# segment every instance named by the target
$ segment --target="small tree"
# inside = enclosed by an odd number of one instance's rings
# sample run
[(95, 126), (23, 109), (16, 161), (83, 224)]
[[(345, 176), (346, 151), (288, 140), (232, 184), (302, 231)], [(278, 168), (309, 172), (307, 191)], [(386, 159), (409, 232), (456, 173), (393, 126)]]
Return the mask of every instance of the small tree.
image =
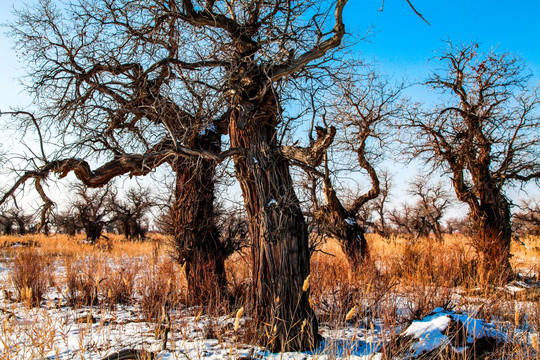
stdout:
[(74, 236), (79, 230), (82, 230), (81, 226), (76, 216), (75, 211), (71, 207), (60, 212), (54, 213), (52, 222), (56, 229), (56, 232), (66, 234), (70, 236)]
[(399, 233), (410, 235), (416, 241), (417, 239), (429, 237), (432, 233), (438, 241), (443, 241), (443, 232), (442, 219), (451, 202), (447, 193), (444, 189), (442, 183), (432, 184), (424, 177), (418, 177), (410, 183), (408, 192), (415, 201), (413, 204), (406, 203), (400, 208), (395, 208), (390, 211), (389, 218)]
[(424, 219), (418, 223), (425, 228), (419, 231), (423, 234), (433, 233), (438, 241), (443, 241), (442, 235), (443, 231), (441, 222), (444, 215), (451, 203), (448, 195), (441, 183), (431, 185), (425, 178), (419, 177), (414, 180), (410, 183), (409, 193), (419, 200), (415, 205), (417, 217)]
[(540, 236), (540, 201), (537, 199), (530, 199), (524, 201), (520, 204), (519, 209), (513, 216), (513, 227), (517, 234), (521, 236), (530, 235)]
[(405, 114), (406, 121), (399, 126), (406, 131), (409, 154), (415, 157), (423, 157), (427, 162), (449, 174), (458, 199), (468, 204), (474, 232), (473, 238), (475, 247), (480, 255), (482, 266), (494, 281), (501, 273), (504, 279), (511, 275), (510, 258), (511, 227), (510, 204), (505, 195), (505, 186), (513, 182), (525, 182), (540, 179), (539, 145), (538, 94), (528, 88), (530, 76), (525, 70), (523, 62), (510, 54), (478, 53), (478, 44), (456, 46), (450, 43), (437, 58), (444, 67), (435, 71), (425, 85), (432, 90), (442, 95), (442, 100), (437, 106), (412, 109)]
[(459, 218), (451, 218), (446, 221), (445, 232), (449, 234), (455, 234), (470, 235), (470, 232), (471, 226), (469, 217), (467, 216)]
[(117, 222), (120, 226), (122, 232), (127, 240), (145, 240), (146, 232), (148, 231), (147, 227), (143, 224), (145, 217), (149, 211), (155, 204), (149, 189), (139, 188), (130, 188), (125, 195), (125, 199), (120, 199), (115, 195), (111, 195), (110, 200), (111, 222)]
[(399, 234), (404, 234), (413, 239), (417, 239), (429, 236), (429, 231), (426, 225), (426, 220), (419, 211), (420, 209), (405, 203), (401, 208), (393, 208), (389, 213), (389, 219), (394, 226), (395, 231)]
[(7, 213), (0, 213), (0, 229), (3, 235), (11, 235), (14, 233), (14, 229), (15, 223), (14, 219), (6, 212)]
[(91, 189), (79, 183), (71, 185), (75, 192), (75, 198), (71, 203), (75, 210), (75, 215), (85, 232), (88, 241), (93, 244), (100, 238), (106, 225), (110, 223), (110, 208), (109, 204), (112, 190), (112, 185), (108, 185), (102, 188), (96, 189)]
[(31, 230), (31, 223), (33, 219), (33, 216), (25, 213), (24, 211), (18, 208), (12, 208), (4, 212), (0, 213), (0, 228), (3, 234), (10, 235), (16, 233), (20, 235), (24, 235)]

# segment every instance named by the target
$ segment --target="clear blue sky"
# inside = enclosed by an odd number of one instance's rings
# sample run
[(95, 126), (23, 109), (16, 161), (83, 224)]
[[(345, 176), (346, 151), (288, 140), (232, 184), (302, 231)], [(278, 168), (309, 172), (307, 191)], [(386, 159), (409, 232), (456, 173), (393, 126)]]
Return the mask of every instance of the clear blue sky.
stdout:
[[(495, 0), (448, 0), (444, 1), (430, 0), (410, 0), (431, 25), (427, 24), (412, 11), (405, 0), (385, 0), (383, 11), (379, 11), (383, 0), (349, 0), (344, 13), (347, 31), (359, 39), (369, 31), (369, 35), (366, 40), (358, 42), (355, 47), (364, 58), (376, 60), (381, 71), (400, 79), (405, 78), (411, 81), (419, 81), (425, 78), (428, 73), (428, 60), (433, 57), (435, 50), (443, 46), (443, 40), (451, 40), (455, 42), (480, 41), (483, 51), (495, 47), (500, 51), (513, 53), (525, 59), (531, 70), (536, 83), (540, 82), (540, 0), (507, 1)], [(0, 110), (7, 110), (10, 106), (27, 105), (29, 99), (22, 94), (16, 79), (22, 73), (12, 49), (13, 43), (5, 36), (6, 29), (0, 33)], [(18, 0), (0, 0), (0, 22), (5, 23), (11, 19), (10, 9), (13, 5), (20, 6)], [(0, 119), (0, 131), (6, 126)], [(0, 133), (0, 140), (6, 144), (4, 131), (4, 138)], [(538, 195), (537, 188), (528, 187)]]
[(361, 42), (356, 46), (367, 58), (376, 57), (383, 71), (400, 76), (415, 77), (426, 73), (427, 61), (434, 55), (434, 51), (442, 46), (442, 41), (449, 39), (455, 42), (466, 42), (477, 41), (481, 43), (484, 50), (494, 47), (503, 52), (511, 52), (522, 57), (527, 61), (535, 75), (536, 79), (540, 79), (540, 1), (534, 0), (517, 1), (487, 0), (410, 0), (415, 7), (431, 25), (427, 24), (415, 14), (404, 0), (385, 0), (383, 12), (377, 10), (381, 7), (381, 0), (362, 1), (358, 0), (349, 0), (346, 10), (346, 19), (348, 30), (361, 34), (371, 27), (371, 35), (366, 42)]
[[(369, 59), (376, 59), (382, 71), (400, 78), (406, 77), (410, 80), (419, 80), (427, 74), (427, 60), (433, 56), (435, 50), (443, 46), (442, 41), (447, 39), (460, 42), (479, 41), (485, 50), (495, 46), (500, 50), (514, 53), (522, 57), (527, 61), (537, 80), (540, 79), (540, 0), (507, 1), (497, 0), (454, 0), (450, 1), (424, 0), (411, 0), (415, 7), (432, 25), (428, 25), (416, 16), (404, 0), (388, 0), (384, 1), (384, 10), (380, 11), (383, 0), (349, 0), (345, 10), (345, 19), (347, 30), (359, 38), (369, 30), (368, 40), (358, 42), (355, 48)], [(20, 96), (15, 77), (21, 73), (12, 49), (13, 43), (5, 36), (5, 28), (0, 35), (0, 109), (4, 109), (11, 104), (19, 104), (24, 103)], [(20, 6), (19, 0), (1, 0), (0, 11), (0, 23), (11, 20), (11, 9), (13, 5)]]

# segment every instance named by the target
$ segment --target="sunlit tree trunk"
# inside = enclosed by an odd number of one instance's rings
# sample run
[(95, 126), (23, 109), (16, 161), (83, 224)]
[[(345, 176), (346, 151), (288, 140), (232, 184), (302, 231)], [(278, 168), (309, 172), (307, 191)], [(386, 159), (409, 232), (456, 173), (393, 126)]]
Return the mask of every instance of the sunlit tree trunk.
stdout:
[(511, 222), (510, 207), (507, 199), (502, 194), (495, 194), (492, 199), (480, 201), (478, 208), (475, 211), (471, 211), (471, 219), (473, 223), (474, 234), (473, 239), (475, 247), (480, 254), (480, 269), (483, 273), (482, 276), (490, 282), (503, 281), (509, 280), (512, 275), (512, 270), (510, 262), (510, 249), (512, 232), (511, 227)]
[(345, 256), (353, 274), (358, 274), (369, 255), (368, 246), (362, 227), (358, 223), (354, 215), (346, 210), (339, 200), (330, 182), (325, 185), (324, 191), (327, 204), (316, 214), (318, 221), (324, 228), (325, 233), (335, 239), (339, 244)]
[(311, 349), (317, 344), (318, 324), (314, 313), (309, 304), (309, 288), (307, 279), (310, 271), (307, 227), (293, 185), (288, 162), (279, 151), (276, 136), (278, 105), (274, 96), (268, 91), (260, 103), (256, 104), (245, 120), (239, 111), (233, 112), (229, 127), (231, 146), (246, 149), (246, 156), (235, 158), (236, 175), (241, 187), (249, 220), (250, 236), (253, 242), (253, 297), (257, 321), (263, 344), (273, 351), (287, 351)]

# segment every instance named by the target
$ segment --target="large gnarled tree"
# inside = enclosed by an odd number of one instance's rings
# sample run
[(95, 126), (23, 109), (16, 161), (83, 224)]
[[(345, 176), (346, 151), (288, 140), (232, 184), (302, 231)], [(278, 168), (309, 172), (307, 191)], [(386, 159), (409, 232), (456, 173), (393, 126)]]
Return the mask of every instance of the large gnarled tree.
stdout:
[[(31, 86), (45, 106), (37, 122), (40, 126), (56, 129), (72, 151), (67, 159), (61, 151), (37, 170), (25, 172), (8, 195), (23, 182), (32, 178), (38, 187), (52, 171), (63, 176), (72, 171), (88, 186), (101, 186), (115, 177), (124, 174), (135, 176), (147, 174), (163, 163), (169, 163), (177, 175), (176, 202), (172, 209), (189, 209), (178, 213), (178, 231), (182, 250), (198, 249), (204, 241), (207, 252), (220, 251), (218, 242), (211, 248), (217, 231), (210, 223), (198, 224), (212, 218), (213, 186), (203, 186), (210, 178), (214, 164), (234, 154), (236, 172), (242, 191), (250, 224), (250, 234), (253, 244), (253, 296), (260, 333), (269, 335), (264, 341), (272, 350), (300, 350), (312, 348), (317, 342), (317, 320), (309, 304), (309, 290), (302, 286), (309, 274), (308, 233), (289, 171), (289, 156), (311, 161), (309, 151), (283, 152), (277, 137), (281, 119), (280, 93), (289, 76), (300, 76), (339, 46), (345, 33), (342, 15), (346, 0), (333, 2), (303, 1), (196, 1), (186, 0), (148, 1), (105, 0), (98, 2), (80, 1), (65, 8), (67, 18), (45, 1), (34, 11), (21, 12), (14, 31), (32, 69)], [(87, 160), (89, 154), (108, 154), (112, 160), (92, 171)], [(232, 149), (220, 153), (217, 135), (228, 132)], [(209, 267), (196, 253), (193, 262), (186, 256), (189, 265)], [(49, 206), (53, 203), (40, 191)]]
[[(359, 74), (362, 69), (355, 67), (356, 73), (351, 74), (337, 83), (331, 97), (333, 103), (331, 107), (324, 105), (324, 110), (320, 110), (322, 121), (329, 132), (337, 133), (333, 146), (337, 154), (334, 158), (342, 157), (344, 153), (350, 155), (350, 165), (344, 165), (332, 161), (332, 156), (325, 152), (323, 161), (318, 168), (303, 166), (311, 178), (311, 198), (313, 202), (313, 216), (315, 221), (326, 236), (335, 239), (340, 245), (354, 273), (359, 273), (362, 265), (369, 255), (368, 246), (364, 233), (366, 224), (359, 223), (361, 212), (371, 202), (378, 197), (381, 191), (379, 175), (375, 167), (375, 160), (383, 155), (375, 149), (381, 148), (386, 136), (384, 128), (392, 117), (397, 114), (400, 97), (401, 86), (394, 86), (386, 79), (371, 71), (364, 75)], [(341, 192), (336, 178), (336, 174), (342, 173), (345, 166), (349, 175), (363, 173), (368, 177), (370, 186), (367, 190), (355, 189), (348, 196)], [(322, 189), (323, 199), (319, 199), (319, 185)], [(324, 130), (319, 128), (319, 132)]]
[[(41, 222), (43, 226), (53, 203), (41, 185), (52, 172), (64, 177), (71, 171), (88, 187), (102, 187), (120, 175), (145, 176), (163, 164), (168, 164), (177, 176), (174, 210), (179, 221), (174, 235), (177, 259), (186, 265), (189, 288), (193, 299), (206, 299), (225, 289), (224, 254), (213, 220), (214, 169), (228, 154), (221, 152), (221, 131), (226, 128), (227, 106), (209, 87), (200, 85), (200, 78), (208, 77), (217, 63), (188, 63), (196, 56), (183, 51), (186, 39), (193, 39), (186, 28), (177, 25), (177, 16), (165, 15), (150, 3), (135, 3), (128, 1), (77, 2), (59, 9), (45, 0), (34, 7), (17, 12), (18, 20), (12, 27), (28, 69), (28, 89), (34, 94), (40, 107), (35, 116), (25, 112), (11, 113), (37, 130), (41, 144), (41, 156), (32, 163), (42, 163), (36, 169), (25, 172), (0, 201), (5, 201), (25, 181), (34, 179), (37, 191), (44, 201)], [(202, 273), (215, 282), (203, 288), (194, 285)], [(48, 141), (60, 145), (50, 154), (45, 154), (43, 143)], [(214, 289), (212, 294), (204, 293), (205, 289)], [(93, 170), (91, 164), (103, 163)], [(188, 77), (185, 69), (193, 70)]]
[(441, 95), (442, 99), (437, 105), (409, 111), (405, 116), (408, 120), (401, 125), (408, 135), (409, 151), (416, 156), (424, 156), (425, 160), (449, 174), (457, 197), (468, 205), (474, 229), (473, 242), (480, 255), (480, 263), (486, 276), (491, 280), (506, 278), (511, 274), (510, 260), (511, 224), (510, 202), (505, 195), (505, 186), (514, 183), (540, 179), (539, 144), (539, 99), (536, 92), (529, 87), (529, 76), (521, 60), (509, 54), (479, 53), (477, 44), (458, 46), (449, 43), (437, 59), (442, 67), (433, 74), (425, 85)]

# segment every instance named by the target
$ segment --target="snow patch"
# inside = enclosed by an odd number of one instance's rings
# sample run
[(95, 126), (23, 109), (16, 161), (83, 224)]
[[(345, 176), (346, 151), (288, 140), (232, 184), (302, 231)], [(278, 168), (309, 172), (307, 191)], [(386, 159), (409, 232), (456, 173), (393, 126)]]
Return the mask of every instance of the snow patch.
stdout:
[[(456, 335), (448, 334), (449, 327), (453, 321), (464, 328), (467, 336), (466, 340), (466, 344), (472, 344), (477, 340), (486, 337), (501, 339), (501, 335), (494, 329), (488, 327), (483, 320), (473, 318), (468, 314), (460, 314), (440, 308), (436, 308), (432, 313), (421, 320), (415, 321), (405, 330), (401, 334), (414, 340), (410, 348), (412, 355), (416, 357), (423, 353), (447, 346), (452, 344), (450, 336)], [(461, 353), (467, 350), (467, 347), (452, 347), (455, 352)]]

